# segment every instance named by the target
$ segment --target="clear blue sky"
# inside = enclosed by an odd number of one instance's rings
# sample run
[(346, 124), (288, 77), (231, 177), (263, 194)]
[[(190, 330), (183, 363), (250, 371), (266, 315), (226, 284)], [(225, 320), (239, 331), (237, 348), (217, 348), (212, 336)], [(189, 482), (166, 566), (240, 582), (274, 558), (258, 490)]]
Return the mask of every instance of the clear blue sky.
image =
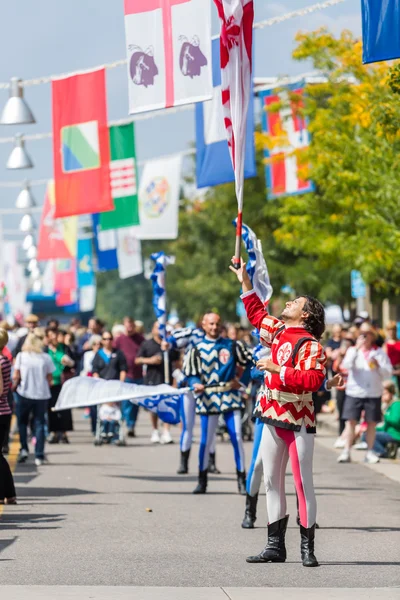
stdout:
[[(3, 3), (0, 27), (0, 81), (7, 81), (13, 76), (25, 78), (63, 73), (99, 65), (123, 58), (125, 54), (123, 11), (123, 0), (15, 0)], [(343, 4), (255, 32), (255, 76), (293, 75), (310, 69), (310, 65), (294, 63), (291, 58), (295, 33), (300, 30), (312, 30), (325, 24), (336, 33), (347, 27), (360, 36), (361, 30), (360, 0), (347, 0)], [(140, 160), (185, 150), (194, 139), (194, 114), (189, 112), (156, 118), (137, 124), (137, 153)], [(52, 177), (52, 161), (51, 140), (28, 143), (28, 149), (35, 164), (33, 171), (10, 172), (4, 167), (12, 146), (0, 145), (0, 180), (19, 180), (27, 176), (32, 179)], [(50, 84), (26, 89), (26, 96), (37, 120), (37, 125), (20, 128), (0, 126), (0, 137), (10, 136), (20, 130), (22, 134), (51, 131)], [(125, 67), (107, 71), (108, 114), (110, 120), (128, 117), (127, 76)], [(283, 1), (255, 0), (255, 17), (257, 21), (313, 4), (317, 0), (289, 0)], [(18, 190), (0, 190), (1, 208), (14, 206)], [(39, 204), (43, 202), (44, 188), (36, 187), (33, 191)], [(4, 227), (15, 227), (19, 221), (13, 217), (5, 219)], [(218, 33), (218, 23), (213, 6), (213, 33)], [(0, 90), (0, 108), (6, 100), (7, 92)]]

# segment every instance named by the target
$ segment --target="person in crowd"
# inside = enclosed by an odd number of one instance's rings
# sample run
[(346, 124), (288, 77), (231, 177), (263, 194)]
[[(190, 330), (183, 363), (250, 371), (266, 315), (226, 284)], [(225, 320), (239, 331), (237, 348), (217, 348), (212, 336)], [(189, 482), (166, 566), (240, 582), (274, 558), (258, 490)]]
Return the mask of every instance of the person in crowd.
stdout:
[[(159, 333), (159, 325), (157, 321), (152, 325), (152, 338), (142, 342), (135, 360), (136, 365), (141, 368), (145, 367), (144, 385), (159, 385), (165, 383), (165, 376), (167, 368), (169, 373), (169, 380), (172, 384), (172, 373), (174, 369), (174, 363), (178, 361), (180, 357), (179, 352), (172, 349), (168, 351), (168, 366), (165, 365), (164, 360), (165, 353), (162, 350), (162, 339)], [(151, 443), (161, 443), (166, 444), (173, 443), (169, 424), (164, 423), (161, 438), (158, 429), (158, 414), (150, 413), (152, 428)]]
[(139, 320), (135, 320), (135, 323), (136, 333), (144, 336), (145, 334), (145, 327), (143, 322)]
[(114, 346), (116, 342), (116, 341), (120, 336), (125, 335), (126, 335), (126, 329), (124, 325), (120, 323), (115, 323), (117, 324), (114, 324), (111, 330), (111, 332), (113, 336), (114, 342)]
[(89, 340), (92, 335), (101, 335), (104, 328), (104, 323), (99, 319), (94, 317), (89, 320), (87, 331), (80, 337), (78, 345), (78, 350), (81, 356), (86, 350), (90, 349), (88, 343)]
[(331, 336), (328, 340), (325, 346), (325, 354), (327, 358), (327, 366), (328, 370), (333, 370), (333, 364), (336, 359), (338, 355), (338, 351), (341, 345), (343, 332), (343, 327), (339, 324), (333, 324)]
[[(123, 323), (124, 332), (114, 341), (114, 347), (124, 353), (127, 361), (127, 371), (126, 382), (139, 384), (143, 383), (143, 374), (141, 365), (136, 364), (136, 359), (141, 345), (144, 341), (144, 336), (136, 331), (136, 326), (134, 320), (129, 316), (124, 318)], [(128, 400), (121, 403), (121, 407), (123, 418), (126, 423), (128, 437), (135, 437), (135, 427), (137, 419), (139, 407)]]
[[(0, 446), (0, 504), (17, 504), (16, 494), (13, 477), (8, 463), (2, 451), (3, 446), (7, 443), (10, 426), (12, 411), (9, 401), (9, 394), (12, 364), (9, 359), (1, 353), (0, 356)], [(2, 351), (7, 344), (8, 340), (8, 332), (4, 329), (0, 329), (0, 351)]]
[(348, 349), (342, 363), (342, 368), (348, 372), (348, 376), (345, 399), (342, 417), (346, 422), (344, 435), (345, 441), (345, 447), (338, 458), (338, 463), (346, 463), (351, 461), (350, 451), (355, 435), (355, 429), (363, 411), (365, 412), (365, 419), (367, 423), (366, 441), (368, 446), (365, 461), (372, 464), (379, 462), (379, 458), (373, 450), (376, 424), (381, 421), (381, 398), (383, 390), (383, 381), (390, 377), (392, 373), (392, 366), (385, 352), (375, 344), (376, 334), (370, 323), (363, 323), (360, 328), (360, 335), (355, 346)]
[[(381, 458), (387, 458), (390, 446), (395, 445), (395, 452), (400, 444), (400, 401), (396, 394), (396, 387), (391, 380), (384, 382), (384, 389), (382, 397), (382, 407), (384, 414), (383, 422), (376, 426), (376, 436), (373, 450)], [(361, 442), (354, 447), (358, 449), (364, 449), (366, 446), (366, 433), (361, 434)]]
[(14, 388), (17, 392), (19, 397), (17, 414), (21, 448), (18, 459), (19, 464), (27, 461), (29, 454), (27, 430), (31, 413), (33, 417), (36, 442), (35, 447), (35, 466), (41, 466), (45, 460), (45, 435), (46, 415), (51, 394), (50, 388), (56, 368), (50, 356), (43, 351), (43, 340), (34, 333), (30, 333), (16, 359), (13, 377)]
[(348, 374), (346, 370), (342, 368), (342, 363), (348, 349), (356, 344), (352, 334), (348, 331), (347, 331), (341, 343), (337, 356), (332, 365), (332, 370), (335, 374), (340, 373), (342, 377), (342, 384), (337, 387), (336, 392), (336, 407), (338, 415), (338, 437), (334, 444), (334, 448), (341, 449), (345, 447), (345, 441), (343, 435), (345, 427), (345, 421), (343, 418), (343, 411), (345, 396), (345, 392)]
[(85, 351), (83, 355), (82, 368), (80, 374), (82, 376), (93, 376), (93, 361), (96, 354), (101, 347), (102, 336), (98, 335), (92, 335), (88, 341), (88, 345), (89, 349)]
[[(90, 349), (84, 352), (81, 363), (81, 367), (80, 376), (86, 376), (93, 377), (93, 361), (96, 354), (100, 349), (101, 345), (102, 337), (99, 335), (92, 335), (88, 342), (88, 346)], [(90, 418), (91, 424), (91, 431), (94, 436), (96, 432), (97, 422), (97, 406), (91, 406), (85, 410), (85, 417)]]
[(64, 443), (70, 443), (66, 432), (73, 431), (72, 410), (59, 411), (53, 412), (52, 409), (56, 404), (60, 393), (63, 382), (70, 377), (71, 370), (74, 368), (75, 364), (74, 360), (68, 347), (64, 344), (58, 342), (58, 335), (59, 333), (57, 329), (47, 328), (45, 333), (47, 340), (47, 346), (46, 351), (50, 357), (55, 368), (52, 379), (51, 392), (51, 399), (49, 405), (48, 416), (48, 420), (50, 435), (48, 442), (54, 444), (61, 442)]
[(38, 316), (33, 314), (29, 314), (25, 320), (25, 326), (28, 332), (22, 336), (19, 340), (14, 349), (12, 353), (14, 360), (21, 351), (27, 337), (28, 333), (33, 331), (37, 327), (39, 326), (39, 320)]
[(227, 328), (227, 337), (232, 340), (236, 342), (239, 338), (239, 332), (240, 330), (238, 326), (234, 324), (229, 324)]
[(78, 331), (79, 331), (81, 327), (81, 323), (80, 319), (73, 317), (70, 321), (69, 327), (69, 331), (78, 337)]
[(47, 321), (47, 323), (46, 327), (51, 329), (55, 329), (59, 330), (60, 325), (59, 320), (55, 318), (51, 318), (51, 319)]
[(123, 382), (126, 380), (127, 370), (127, 363), (125, 355), (122, 351), (113, 348), (113, 337), (111, 331), (105, 330), (102, 335), (101, 342), (101, 347), (97, 352), (94, 357), (92, 365), (92, 371), (93, 377), (108, 380), (118, 380)]
[(198, 395), (196, 401), (196, 412), (201, 416), (201, 437), (199, 453), (199, 467), (198, 484), (193, 493), (198, 494), (204, 494), (207, 490), (209, 457), (219, 419), (219, 415), (223, 414), (233, 448), (237, 475), (238, 490), (240, 494), (246, 495), (246, 479), (242, 433), (241, 411), (244, 407), (243, 397), (239, 390), (242, 384), (236, 377), (238, 369), (245, 368), (252, 363), (252, 354), (242, 342), (220, 337), (221, 320), (219, 315), (212, 313), (206, 313), (201, 324), (205, 334), (204, 338), (193, 346), (185, 360), (184, 372), (190, 385)]
[(100, 436), (103, 442), (108, 443), (117, 444), (119, 441), (120, 423), (122, 416), (122, 414), (118, 403), (104, 403), (99, 408), (100, 432)]
[(267, 544), (260, 554), (246, 558), (248, 563), (286, 562), (285, 538), (288, 520), (285, 487), (286, 466), (290, 457), (299, 504), (302, 563), (306, 567), (319, 567), (314, 551), (317, 508), (313, 480), (314, 435), (317, 431), (311, 393), (318, 390), (325, 378), (326, 359), (323, 347), (319, 342), (325, 330), (325, 313), (323, 305), (316, 299), (308, 296), (301, 296), (287, 303), (279, 319), (268, 314), (261, 300), (253, 289), (245, 264), (242, 260), (240, 268), (230, 267), (242, 285), (242, 298), (249, 321), (258, 329), (262, 345), (271, 348), (271, 357), (258, 360), (256, 367), (265, 373), (265, 388), (261, 394), (258, 411), (254, 415), (264, 423), (262, 430), (261, 449), (267, 500), (267, 510), (269, 519)]
[(393, 368), (393, 374), (397, 380), (397, 385), (400, 392), (400, 341), (397, 335), (397, 325), (395, 321), (390, 321), (386, 327), (386, 340), (384, 348), (388, 356)]

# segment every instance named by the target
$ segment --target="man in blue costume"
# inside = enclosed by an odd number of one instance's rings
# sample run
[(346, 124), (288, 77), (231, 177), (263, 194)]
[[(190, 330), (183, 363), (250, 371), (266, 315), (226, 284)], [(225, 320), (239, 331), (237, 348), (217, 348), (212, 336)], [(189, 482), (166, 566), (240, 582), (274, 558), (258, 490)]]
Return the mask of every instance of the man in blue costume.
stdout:
[(196, 402), (196, 411), (201, 417), (201, 438), (199, 456), (199, 476), (198, 485), (193, 493), (198, 494), (206, 493), (207, 487), (207, 472), (210, 450), (218, 424), (219, 415), (223, 413), (234, 450), (239, 493), (246, 495), (246, 478), (244, 462), (244, 454), (241, 425), (241, 411), (244, 406), (242, 397), (239, 391), (241, 384), (237, 378), (238, 368), (244, 369), (252, 364), (252, 358), (251, 353), (242, 342), (221, 338), (220, 333), (221, 323), (220, 316), (214, 313), (209, 313), (204, 316), (202, 325), (205, 335), (203, 339), (194, 345), (185, 358), (184, 371), (190, 385), (198, 395)]

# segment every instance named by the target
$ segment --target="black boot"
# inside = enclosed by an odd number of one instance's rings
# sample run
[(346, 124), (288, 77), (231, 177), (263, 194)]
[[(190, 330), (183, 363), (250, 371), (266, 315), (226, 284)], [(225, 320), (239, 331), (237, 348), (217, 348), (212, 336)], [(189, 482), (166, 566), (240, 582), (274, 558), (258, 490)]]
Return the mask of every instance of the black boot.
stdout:
[(281, 562), (285, 562), (286, 558), (285, 536), (289, 515), (278, 521), (268, 525), (268, 540), (267, 545), (259, 555), (247, 557), (246, 562), (251, 563)]
[(301, 541), (301, 557), (303, 562), (303, 566), (308, 567), (318, 567), (319, 564), (314, 554), (314, 547), (315, 529), (316, 529), (315, 525), (307, 529), (300, 525)]
[(216, 466), (216, 454), (214, 453), (210, 453), (209, 456), (208, 472), (212, 474), (221, 474), (221, 473)]
[(177, 472), (177, 474), (187, 474), (188, 472), (188, 463), (190, 454), (190, 450), (186, 450), (188, 451), (181, 451), (181, 455), (180, 466)]
[(256, 514), (258, 498), (258, 494), (251, 496), (248, 493), (246, 497), (246, 502), (245, 515), (241, 527), (247, 529), (254, 528), (254, 524), (256, 520)]
[(247, 495), (246, 488), (246, 474), (243, 470), (243, 472), (237, 471), (237, 478), (238, 488), (239, 494), (243, 495)]
[(193, 494), (205, 494), (207, 490), (207, 470), (203, 471), (199, 471), (198, 481), (198, 485), (197, 486), (193, 492)]

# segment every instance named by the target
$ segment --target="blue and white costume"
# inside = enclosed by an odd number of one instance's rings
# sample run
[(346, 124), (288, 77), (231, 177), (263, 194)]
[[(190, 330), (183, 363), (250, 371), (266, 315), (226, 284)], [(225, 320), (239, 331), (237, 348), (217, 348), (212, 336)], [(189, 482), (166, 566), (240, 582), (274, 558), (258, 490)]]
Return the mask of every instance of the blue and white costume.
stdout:
[[(192, 392), (188, 392), (184, 395), (181, 407), (181, 413), (182, 431), (180, 441), (180, 450), (185, 453), (190, 451), (193, 439), (193, 431), (195, 420), (196, 399)], [(195, 345), (203, 340), (205, 335), (204, 331), (199, 328), (182, 328), (174, 331), (168, 340), (172, 347), (179, 350), (185, 349), (185, 356), (187, 356)], [(185, 385), (186, 377), (183, 377), (181, 385)], [(215, 452), (215, 440), (214, 438), (212, 452)]]
[(230, 384), (236, 377), (236, 371), (238, 366), (245, 368), (252, 362), (251, 351), (241, 342), (235, 342), (229, 339), (220, 338), (216, 340), (206, 337), (199, 342), (185, 355), (184, 371), (191, 387), (196, 383), (202, 384), (207, 387), (196, 399), (196, 412), (201, 415), (201, 439), (199, 457), (199, 472), (204, 479), (208, 464), (211, 444), (214, 438), (218, 423), (218, 418), (221, 413), (224, 415), (230, 437), (234, 450), (235, 459), (238, 475), (243, 479), (245, 469), (244, 462), (244, 454), (241, 425), (241, 410), (244, 406), (240, 392), (232, 388)]

